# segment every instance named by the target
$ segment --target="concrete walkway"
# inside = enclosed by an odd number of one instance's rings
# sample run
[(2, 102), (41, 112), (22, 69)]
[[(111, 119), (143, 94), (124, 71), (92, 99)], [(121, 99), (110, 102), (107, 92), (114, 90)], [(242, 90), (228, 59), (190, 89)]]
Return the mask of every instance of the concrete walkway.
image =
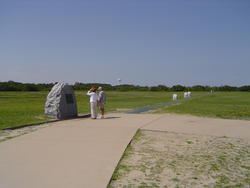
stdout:
[(210, 135), (219, 136), (227, 136), (250, 139), (250, 121), (228, 120), (213, 119), (182, 115), (158, 114), (160, 115), (142, 114), (109, 114), (106, 119), (101, 120), (81, 119), (68, 120), (54, 123), (50, 126), (28, 134), (0, 143), (0, 187), (5, 188), (103, 188), (107, 186), (114, 170), (118, 163), (126, 147), (138, 129), (178, 132), (190, 134)]
[(199, 117), (188, 115), (165, 114), (159, 118), (151, 123), (145, 126), (141, 127), (141, 129), (157, 131), (164, 131), (182, 133), (202, 135), (221, 136), (233, 137), (237, 138), (250, 139), (250, 121), (242, 120), (233, 120), (223, 119), (211, 118)]
[(82, 119), (68, 120), (54, 123), (49, 127), (21, 136), (0, 143), (0, 187), (3, 188), (103, 188), (107, 186), (114, 170), (118, 163), (126, 147), (138, 129), (140, 127), (158, 118), (160, 115), (149, 115), (145, 116), (141, 115), (109, 114), (107, 119), (100, 120)]

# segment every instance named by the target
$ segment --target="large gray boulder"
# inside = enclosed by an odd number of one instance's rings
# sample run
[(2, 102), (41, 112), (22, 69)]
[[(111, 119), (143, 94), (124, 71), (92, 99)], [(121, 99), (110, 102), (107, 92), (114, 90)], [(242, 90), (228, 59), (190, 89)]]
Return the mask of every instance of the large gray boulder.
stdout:
[(77, 105), (75, 96), (72, 87), (67, 84), (61, 83), (57, 83), (57, 84), (53, 86), (53, 87), (49, 93), (45, 104), (45, 114), (50, 117), (60, 119), (64, 119), (68, 118), (77, 117), (78, 116), (77, 109)]

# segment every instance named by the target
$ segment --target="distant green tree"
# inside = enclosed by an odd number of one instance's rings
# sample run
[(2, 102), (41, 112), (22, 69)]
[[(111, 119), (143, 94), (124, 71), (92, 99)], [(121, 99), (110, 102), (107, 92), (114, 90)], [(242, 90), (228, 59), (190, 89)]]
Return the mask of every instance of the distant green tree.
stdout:
[(39, 89), (38, 85), (32, 84), (24, 84), (23, 87), (23, 91), (39, 91)]
[(181, 85), (174, 85), (171, 89), (171, 91), (185, 91), (186, 89), (186, 87)]
[(229, 86), (227, 85), (222, 86), (218, 87), (218, 90), (221, 91), (236, 91), (239, 89), (237, 87)]
[(157, 86), (152, 86), (154, 87), (150, 87), (150, 91), (161, 91), (159, 87)]
[[(111, 84), (99, 83), (84, 83), (76, 82), (76, 83), (72, 85), (75, 90), (88, 90), (93, 87), (100, 87), (100, 86), (105, 90), (127, 91), (211, 91), (209, 90), (218, 91), (250, 91), (250, 85), (240, 86), (242, 87), (227, 86), (229, 85), (221, 86), (216, 86), (212, 87), (208, 86), (196, 85), (187, 87), (182, 85), (175, 85), (170, 88), (164, 85), (152, 86), (153, 87), (135, 85), (131, 85), (127, 84), (119, 85), (112, 86)], [(13, 81), (10, 81), (6, 82), (0, 82), (0, 91), (47, 91), (51, 89), (54, 85), (56, 83), (41, 83), (37, 84), (31, 83), (21, 83)]]
[(168, 87), (164, 85), (159, 85), (157, 86), (160, 90), (161, 91), (169, 91), (169, 87)]
[(209, 90), (208, 86), (196, 85), (189, 88), (191, 89), (189, 90), (194, 91), (208, 91)]
[(239, 87), (239, 91), (250, 91), (250, 85), (247, 85)]

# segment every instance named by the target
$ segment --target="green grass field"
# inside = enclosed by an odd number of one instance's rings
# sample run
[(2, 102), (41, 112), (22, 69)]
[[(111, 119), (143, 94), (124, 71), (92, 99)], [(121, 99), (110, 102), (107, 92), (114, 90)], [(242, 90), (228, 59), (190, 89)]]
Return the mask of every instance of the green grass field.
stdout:
[(171, 113), (190, 114), (198, 116), (216, 117), (220, 118), (233, 119), (245, 119), (249, 120), (250, 118), (250, 92), (219, 92), (211, 94), (210, 94), (204, 97), (196, 98), (188, 100), (183, 103), (179, 105), (174, 105), (170, 107), (166, 108), (159, 109), (156, 113)]
[[(172, 106), (171, 107), (159, 109), (156, 113), (183, 113), (204, 116), (208, 116), (233, 119), (250, 119), (250, 92), (220, 92), (209, 95), (205, 92), (195, 92), (192, 99), (184, 100), (181, 100), (181, 104)], [(0, 92), (0, 129), (27, 124), (43, 122), (48, 121), (48, 118), (44, 116), (44, 105), (48, 92)], [(111, 91), (107, 93), (107, 103), (106, 110), (110, 112), (114, 112), (116, 111), (121, 112), (132, 109), (168, 102), (172, 100), (172, 93), (168, 92), (138, 92), (134, 91), (128, 92), (119, 92)], [(80, 114), (84, 114), (89, 113), (89, 104), (88, 102), (89, 98), (85, 95), (86, 91), (76, 91), (78, 110)], [(178, 94), (182, 97), (179, 99), (183, 99), (182, 93)]]
[[(0, 129), (22, 125), (27, 124), (43, 122), (50, 120), (44, 115), (44, 106), (48, 92), (0, 92)], [(109, 111), (132, 109), (149, 105), (160, 104), (167, 101), (171, 101), (171, 94), (164, 92), (119, 92), (111, 91), (107, 93), (107, 103), (106, 110)], [(76, 91), (78, 110), (79, 114), (84, 114), (89, 113), (89, 98), (86, 94), (86, 91)]]

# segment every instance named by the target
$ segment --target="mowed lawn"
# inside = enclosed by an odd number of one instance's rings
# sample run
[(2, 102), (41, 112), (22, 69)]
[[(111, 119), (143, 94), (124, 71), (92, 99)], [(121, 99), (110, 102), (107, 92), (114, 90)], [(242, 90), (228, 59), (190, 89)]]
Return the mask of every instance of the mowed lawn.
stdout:
[(22, 125), (33, 123), (43, 122), (49, 120), (43, 114), (43, 109), (45, 98), (47, 94), (47, 92), (0, 92), (0, 129)]
[(171, 113), (190, 114), (198, 116), (215, 117), (229, 119), (243, 119), (250, 120), (250, 92), (215, 92), (204, 97), (200, 97), (188, 100), (179, 105), (174, 105), (170, 107), (166, 108), (159, 109), (156, 113)]
[[(34, 123), (45, 122), (49, 120), (44, 114), (44, 106), (48, 92), (44, 91), (45, 92), (0, 92), (0, 129), (22, 125)], [(130, 92), (122, 92), (109, 91), (107, 94), (107, 111), (125, 111), (127, 110), (150, 105), (159, 104), (170, 101), (171, 99), (171, 94), (166, 92), (138, 92), (134, 91)], [(86, 94), (86, 91), (76, 91), (78, 110), (79, 114), (84, 114), (89, 113), (89, 98)]]
[[(191, 99), (183, 100), (183, 92), (179, 92), (180, 100), (180, 104), (171, 106), (167, 108), (160, 109), (155, 113), (176, 113), (191, 114), (201, 116), (207, 116), (234, 119), (250, 119), (250, 92), (219, 92), (211, 94), (204, 92), (193, 92), (193, 96)], [(44, 114), (44, 106), (48, 92), (0, 92), (0, 129), (34, 123), (45, 122), (49, 120)], [(124, 112), (132, 109), (169, 102), (172, 100), (172, 92), (155, 92), (133, 91), (125, 92), (107, 91), (107, 101), (106, 110), (110, 112)], [(76, 91), (78, 111), (81, 114), (89, 113), (89, 98), (86, 94), (86, 91)]]

